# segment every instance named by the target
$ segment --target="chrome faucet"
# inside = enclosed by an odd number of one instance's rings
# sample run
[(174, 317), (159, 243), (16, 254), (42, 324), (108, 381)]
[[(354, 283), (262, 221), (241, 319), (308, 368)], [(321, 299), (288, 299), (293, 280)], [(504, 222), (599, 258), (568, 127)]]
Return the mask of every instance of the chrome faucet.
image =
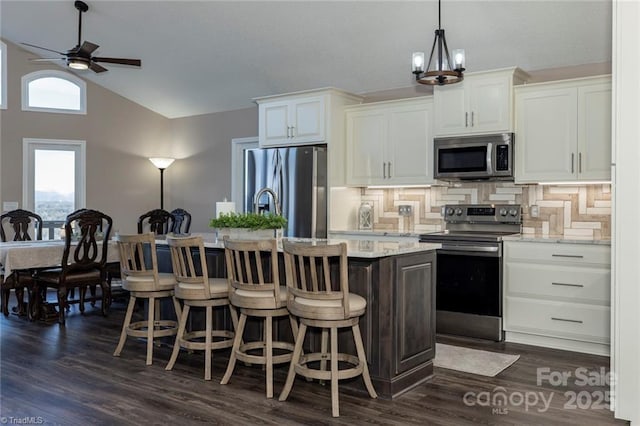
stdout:
[(276, 193), (272, 188), (264, 187), (258, 191), (255, 195), (254, 200), (254, 213), (259, 213), (259, 199), (264, 193), (268, 193), (272, 196), (275, 207), (275, 214), (280, 215), (281, 213), (278, 197)]

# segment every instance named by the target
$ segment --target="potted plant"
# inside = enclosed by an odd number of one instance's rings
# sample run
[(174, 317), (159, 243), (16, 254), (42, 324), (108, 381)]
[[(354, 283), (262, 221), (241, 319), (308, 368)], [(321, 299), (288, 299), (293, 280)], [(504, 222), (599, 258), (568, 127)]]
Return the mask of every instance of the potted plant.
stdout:
[(251, 239), (274, 238), (281, 238), (283, 229), (287, 225), (287, 220), (283, 216), (274, 214), (242, 213), (231, 213), (227, 214), (222, 214), (217, 218), (211, 218), (209, 226), (216, 229), (218, 239), (221, 239), (226, 235), (233, 239)]

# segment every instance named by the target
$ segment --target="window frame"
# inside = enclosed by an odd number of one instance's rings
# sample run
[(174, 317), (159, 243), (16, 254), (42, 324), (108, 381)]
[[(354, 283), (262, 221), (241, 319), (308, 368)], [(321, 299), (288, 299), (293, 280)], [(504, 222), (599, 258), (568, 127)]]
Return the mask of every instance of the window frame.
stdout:
[(62, 150), (75, 151), (77, 155), (75, 167), (75, 194), (74, 203), (76, 209), (82, 208), (86, 206), (86, 141), (82, 140), (63, 140), (45, 139), (23, 138), (23, 177), (22, 181), (23, 187), (23, 200), (22, 204), (24, 208), (31, 211), (35, 211), (35, 190), (34, 186), (35, 150), (41, 149), (52, 150)]
[(7, 109), (7, 46), (4, 42), (0, 41), (0, 59), (1, 63), (0, 68), (0, 109)]
[[(22, 76), (21, 80), (22, 96), (22, 111), (43, 112), (66, 114), (78, 114), (87, 115), (87, 103), (86, 82), (73, 74), (64, 71), (56, 70), (40, 70)], [(44, 107), (33, 107), (29, 105), (29, 84), (34, 81), (38, 80), (44, 78), (56, 78), (65, 80), (79, 87), (80, 91), (80, 107), (78, 110)]]

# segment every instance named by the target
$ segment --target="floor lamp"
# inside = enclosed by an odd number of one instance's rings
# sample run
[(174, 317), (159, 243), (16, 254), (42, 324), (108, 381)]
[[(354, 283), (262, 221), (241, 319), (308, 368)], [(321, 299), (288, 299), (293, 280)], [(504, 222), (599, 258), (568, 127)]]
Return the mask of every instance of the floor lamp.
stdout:
[(172, 164), (176, 160), (172, 158), (154, 157), (149, 159), (160, 171), (160, 209), (164, 209), (163, 203), (164, 199), (163, 192), (163, 174), (164, 170)]

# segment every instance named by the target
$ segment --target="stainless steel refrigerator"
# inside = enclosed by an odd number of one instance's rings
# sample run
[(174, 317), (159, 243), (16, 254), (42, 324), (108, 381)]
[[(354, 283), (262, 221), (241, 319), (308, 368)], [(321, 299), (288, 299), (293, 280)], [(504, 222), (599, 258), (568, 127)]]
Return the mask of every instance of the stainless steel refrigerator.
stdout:
[[(327, 157), (326, 146), (304, 146), (300, 147), (257, 149), (244, 150), (244, 187), (243, 208), (245, 212), (255, 211), (254, 199), (256, 194), (267, 187), (275, 192), (282, 215), (287, 218), (288, 224), (283, 236), (327, 238)], [(257, 201), (257, 211), (275, 213), (274, 197), (264, 191)]]

